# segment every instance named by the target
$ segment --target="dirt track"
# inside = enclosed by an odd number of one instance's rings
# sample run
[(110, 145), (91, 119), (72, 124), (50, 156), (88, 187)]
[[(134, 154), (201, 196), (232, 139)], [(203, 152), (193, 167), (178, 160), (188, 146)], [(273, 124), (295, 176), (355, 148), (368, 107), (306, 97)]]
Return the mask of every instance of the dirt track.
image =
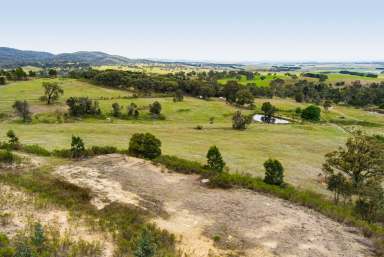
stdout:
[(265, 256), (282, 256), (287, 257), (296, 256), (311, 257), (330, 256), (334, 257), (341, 256), (355, 257), (372, 256), (370, 242), (358, 234), (352, 229), (339, 224), (311, 210), (293, 205), (285, 201), (246, 190), (232, 190), (210, 189), (202, 186), (197, 176), (172, 173), (139, 159), (117, 155), (107, 155), (61, 167), (56, 170), (57, 174), (74, 183), (91, 189), (95, 193), (94, 204), (101, 209), (109, 201), (118, 201), (142, 207), (156, 214), (154, 221), (161, 227), (174, 233), (181, 238), (180, 247), (192, 256), (201, 257), (206, 256), (210, 253), (220, 256), (230, 253), (254, 257)]

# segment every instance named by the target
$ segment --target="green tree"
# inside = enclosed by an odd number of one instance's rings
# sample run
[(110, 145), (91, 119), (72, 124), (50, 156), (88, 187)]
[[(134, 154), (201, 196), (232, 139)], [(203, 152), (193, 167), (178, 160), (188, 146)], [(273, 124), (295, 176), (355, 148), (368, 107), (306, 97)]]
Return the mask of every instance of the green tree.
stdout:
[(130, 140), (128, 152), (129, 152), (129, 154), (137, 157), (144, 158), (153, 159), (161, 155), (161, 141), (155, 137), (155, 136), (149, 133), (134, 133)]
[(13, 106), (12, 106), (18, 115), (22, 118), (23, 122), (26, 122), (31, 120), (31, 113), (29, 109), (29, 105), (27, 101), (20, 101), (18, 100), (14, 102)]
[(56, 77), (57, 75), (57, 70), (53, 69), (49, 69), (48, 74), (50, 77)]
[(326, 159), (323, 165), (323, 171), (328, 175), (333, 175), (339, 172), (349, 178), (353, 185), (357, 190), (364, 185), (366, 181), (371, 180), (380, 181), (384, 175), (384, 144), (378, 142), (376, 138), (368, 136), (359, 131), (355, 131), (350, 138), (349, 137), (346, 143), (346, 148), (341, 147), (337, 150), (324, 155)]
[(137, 257), (151, 257), (155, 256), (156, 250), (156, 246), (153, 242), (153, 240), (150, 233), (145, 229), (143, 231), (139, 240), (138, 243), (136, 250), (134, 252), (134, 256)]
[(13, 130), (9, 130), (6, 135), (8, 139), (8, 143), (12, 146), (18, 145), (19, 144), (19, 140), (17, 136), (16, 135)]
[(130, 117), (132, 117), (137, 118), (139, 115), (139, 111), (137, 105), (135, 103), (131, 103), (127, 108), (129, 118)]
[(210, 169), (221, 172), (224, 168), (225, 167), (225, 163), (219, 150), (216, 146), (211, 146), (208, 151), (206, 156), (207, 158), (207, 164)]
[(265, 121), (267, 123), (271, 123), (273, 118), (274, 113), (277, 111), (277, 108), (273, 106), (270, 102), (264, 102), (262, 105), (261, 109), (264, 113), (263, 121)]
[(250, 105), (254, 103), (254, 97), (252, 93), (251, 93), (249, 89), (240, 89), (240, 90), (236, 92), (236, 103), (239, 105), (243, 105), (248, 104)]
[(384, 210), (384, 191), (379, 181), (369, 180), (360, 190), (359, 198), (355, 204), (355, 212), (361, 216), (365, 220), (369, 222), (375, 222), (379, 214), (383, 214)]
[(80, 137), (76, 136), (72, 136), (71, 149), (70, 149), (72, 157), (73, 158), (79, 158), (83, 156), (85, 152), (85, 148), (83, 140)]
[(344, 203), (352, 194), (352, 186), (351, 184), (346, 178), (343, 174), (339, 173), (335, 174), (331, 174), (327, 179), (327, 189), (334, 193), (334, 201), (336, 204), (339, 203), (340, 197), (341, 195), (344, 199)]
[(319, 107), (314, 105), (310, 105), (302, 111), (301, 116), (302, 119), (312, 121), (320, 121), (320, 117), (321, 109)]
[(328, 111), (331, 106), (332, 108), (332, 102), (329, 100), (325, 100), (323, 104), (324, 109), (327, 111)]
[(120, 103), (116, 103), (116, 102), (112, 104), (112, 115), (115, 117), (120, 117), (121, 115), (121, 111), (122, 107), (118, 104)]
[(284, 179), (284, 169), (281, 163), (277, 160), (272, 159), (268, 159), (264, 164), (264, 167), (266, 171), (265, 174), (264, 182), (268, 184), (275, 185), (281, 186), (284, 182), (283, 177)]
[(4, 76), (0, 76), (0, 85), (5, 85), (6, 83), (6, 78)]
[(162, 107), (160, 103), (157, 101), (156, 101), (149, 106), (149, 110), (151, 114), (156, 116), (160, 115)]
[(233, 116), (232, 119), (232, 125), (233, 129), (242, 130), (246, 129), (246, 126), (248, 122), (248, 118), (241, 113), (240, 111), (236, 111)]
[(44, 89), (44, 96), (42, 97), (41, 98), (42, 101), (46, 101), (47, 104), (51, 104), (58, 100), (60, 96), (64, 94), (64, 91), (62, 87), (61, 88), (57, 82), (43, 82), (42, 85)]

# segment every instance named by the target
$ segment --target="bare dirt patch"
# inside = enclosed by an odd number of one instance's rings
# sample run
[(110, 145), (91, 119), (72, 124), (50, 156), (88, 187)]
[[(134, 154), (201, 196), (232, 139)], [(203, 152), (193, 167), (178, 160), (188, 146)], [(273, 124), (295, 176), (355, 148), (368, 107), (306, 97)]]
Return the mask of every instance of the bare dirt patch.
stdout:
[(340, 256), (361, 257), (372, 256), (370, 242), (347, 227), (331, 220), (314, 211), (294, 205), (282, 200), (246, 190), (234, 190), (209, 189), (201, 185), (199, 178), (194, 175), (184, 175), (170, 172), (163, 168), (157, 167), (146, 161), (130, 157), (115, 154), (95, 158), (59, 167), (55, 172), (71, 182), (91, 189), (95, 196), (94, 204), (100, 208), (108, 202), (117, 201), (138, 206), (155, 214), (153, 221), (161, 227), (179, 236), (181, 248), (192, 256), (222, 256), (232, 254), (256, 257), (263, 256), (300, 256), (305, 257)]

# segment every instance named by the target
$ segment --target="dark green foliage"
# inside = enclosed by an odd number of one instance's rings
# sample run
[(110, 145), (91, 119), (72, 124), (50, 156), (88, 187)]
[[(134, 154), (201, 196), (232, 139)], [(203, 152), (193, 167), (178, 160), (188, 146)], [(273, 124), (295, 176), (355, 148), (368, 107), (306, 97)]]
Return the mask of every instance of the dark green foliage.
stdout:
[(207, 172), (207, 169), (203, 167), (200, 163), (179, 158), (175, 156), (163, 155), (160, 156), (153, 160), (155, 163), (159, 163), (166, 166), (168, 168), (177, 172), (187, 174), (202, 174)]
[(32, 145), (23, 145), (21, 146), (21, 150), (24, 152), (41, 156), (49, 156), (52, 154), (48, 150), (38, 145), (34, 144)]
[(13, 106), (12, 106), (18, 115), (19, 116), (22, 118), (23, 122), (26, 122), (31, 121), (31, 113), (29, 109), (29, 105), (27, 101), (20, 101), (18, 100), (14, 102)]
[(327, 189), (333, 192), (334, 194), (334, 200), (337, 205), (339, 201), (341, 195), (344, 199), (344, 202), (351, 197), (351, 196), (353, 192), (352, 184), (340, 173), (336, 174), (334, 174), (330, 175), (327, 179)]
[(37, 249), (42, 250), (44, 246), (44, 244), (46, 240), (44, 232), (44, 228), (43, 227), (40, 223), (36, 223), (34, 227), (34, 233), (31, 240), (33, 244)]
[(236, 94), (240, 89), (241, 88), (239, 84), (235, 81), (228, 81), (225, 86), (224, 84), (223, 92), (224, 96), (225, 96), (227, 101), (232, 103), (236, 102)]
[(48, 75), (51, 77), (56, 77), (57, 75), (57, 71), (54, 69), (49, 69), (48, 71)]
[(89, 149), (87, 149), (88, 156), (98, 155), (102, 155), (116, 153), (118, 152), (118, 149), (116, 147), (110, 146), (93, 146)]
[(244, 105), (246, 104), (250, 105), (254, 103), (254, 97), (252, 93), (251, 93), (249, 89), (245, 88), (246, 89), (240, 89), (240, 90), (236, 92), (236, 104), (240, 105)]
[(208, 168), (215, 171), (222, 172), (225, 166), (225, 163), (218, 148), (215, 146), (211, 146), (208, 151), (206, 156), (207, 158), (207, 164)]
[(4, 76), (0, 76), (0, 85), (5, 85), (6, 83), (6, 78)]
[(242, 130), (246, 129), (246, 126), (248, 122), (248, 118), (239, 111), (236, 111), (233, 116), (232, 119), (232, 127), (233, 129)]
[(173, 101), (175, 102), (179, 102), (183, 101), (184, 98), (182, 90), (179, 89), (175, 91), (175, 96), (174, 94)]
[(51, 104), (58, 100), (60, 96), (64, 94), (64, 91), (62, 87), (61, 88), (57, 82), (43, 82), (42, 85), (44, 89), (44, 95), (41, 99), (41, 100), (46, 101), (47, 104)]
[(268, 123), (272, 123), (273, 121), (273, 116), (274, 114), (277, 110), (278, 109), (269, 102), (264, 102), (262, 105), (261, 110), (263, 111), (264, 115), (265, 116), (261, 119), (265, 122)]
[(0, 163), (4, 163), (8, 164), (19, 163), (21, 161), (20, 157), (14, 154), (8, 149), (6, 150), (0, 150)]
[(153, 257), (155, 254), (156, 250), (155, 245), (153, 242), (153, 238), (152, 238), (150, 233), (146, 230), (143, 230), (143, 231), (137, 245), (137, 249), (135, 250), (134, 255), (136, 257)]
[(69, 111), (72, 116), (94, 115), (100, 115), (101, 113), (98, 102), (92, 100), (87, 97), (69, 97), (71, 98), (67, 99), (66, 103), (69, 107)]
[(13, 130), (9, 130), (6, 135), (8, 139), (8, 144), (13, 147), (11, 148), (14, 149), (15, 147), (15, 146), (19, 145), (19, 140), (17, 136), (16, 135)]
[(75, 136), (72, 136), (71, 149), (70, 151), (71, 153), (72, 158), (79, 158), (84, 156), (85, 152), (85, 148), (83, 140), (79, 137)]
[(326, 160), (323, 166), (323, 170), (326, 174), (331, 175), (340, 172), (348, 178), (356, 189), (365, 184), (368, 180), (372, 179), (381, 180), (384, 176), (384, 145), (378, 142), (376, 138), (364, 134), (360, 131), (355, 131), (346, 143), (346, 148), (341, 148), (325, 155)]
[(357, 214), (361, 216), (361, 218), (369, 222), (373, 222), (377, 220), (377, 216), (384, 213), (384, 191), (379, 181), (367, 181), (367, 183), (359, 189), (359, 198), (355, 204), (355, 210)]
[(158, 139), (153, 135), (149, 133), (136, 133), (130, 138), (129, 148), (128, 150), (129, 154), (134, 156), (144, 158), (153, 159), (161, 155), (161, 141)]
[(302, 119), (310, 121), (320, 121), (320, 116), (321, 110), (318, 106), (312, 105), (310, 105), (302, 111), (301, 116)]
[(314, 78), (318, 78), (320, 82), (321, 81), (322, 82), (328, 79), (328, 76), (326, 74), (318, 73), (304, 73), (303, 76), (305, 77)]
[(139, 111), (137, 105), (135, 103), (131, 103), (127, 108), (128, 113), (128, 117), (131, 117), (138, 118), (139, 115)]
[(284, 182), (283, 177), (284, 179), (284, 169), (281, 163), (277, 160), (269, 159), (264, 163), (264, 167), (266, 171), (265, 174), (264, 182), (268, 184), (281, 186)]
[(113, 103), (112, 106), (112, 115), (115, 117), (120, 117), (121, 115), (121, 111), (122, 107), (118, 104), (120, 103)]
[(160, 103), (157, 101), (153, 102), (155, 103), (150, 104), (149, 109), (150, 113), (155, 116), (156, 116), (160, 115), (161, 111), (162, 108)]

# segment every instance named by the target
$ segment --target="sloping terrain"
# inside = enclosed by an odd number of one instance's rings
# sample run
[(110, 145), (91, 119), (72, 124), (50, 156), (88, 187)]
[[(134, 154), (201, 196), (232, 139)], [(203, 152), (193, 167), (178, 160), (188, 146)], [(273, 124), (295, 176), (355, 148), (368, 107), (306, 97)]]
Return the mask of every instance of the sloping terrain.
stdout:
[(371, 243), (360, 235), (353, 229), (335, 222), (314, 211), (293, 205), (285, 201), (246, 190), (226, 190), (206, 188), (195, 175), (185, 175), (174, 173), (143, 160), (115, 154), (95, 158), (58, 167), (54, 173), (77, 185), (91, 189), (94, 195), (93, 203), (99, 208), (112, 201), (117, 201), (138, 206), (151, 212), (154, 216), (153, 220), (159, 226), (177, 235), (180, 240), (179, 247), (191, 256), (224, 256), (229, 253), (235, 256), (282, 256), (289, 257), (293, 256), (312, 257), (331, 256), (336, 257), (340, 256), (361, 257), (372, 256)]

